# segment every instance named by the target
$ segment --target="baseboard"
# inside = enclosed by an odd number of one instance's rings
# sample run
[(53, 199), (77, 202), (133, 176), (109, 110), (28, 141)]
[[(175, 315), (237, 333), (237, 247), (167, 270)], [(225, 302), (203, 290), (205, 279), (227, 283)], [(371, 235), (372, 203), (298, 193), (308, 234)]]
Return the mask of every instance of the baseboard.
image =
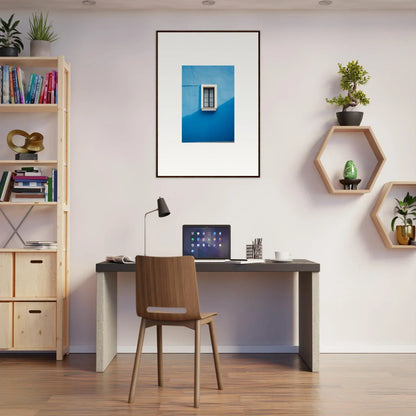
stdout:
[(399, 354), (403, 354), (407, 353), (411, 354), (416, 353), (416, 345), (385, 345), (381, 346), (367, 345), (356, 345), (358, 346), (338, 347), (321, 347), (320, 353), (349, 354)]
[[(298, 346), (278, 345), (276, 346), (218, 346), (219, 353), (298, 353)], [(162, 350), (166, 353), (194, 353), (194, 346), (164, 346)], [(133, 346), (117, 346), (118, 353), (135, 353), (137, 347)], [(143, 346), (143, 353), (157, 353), (156, 346)], [(212, 351), (211, 346), (201, 346), (201, 353), (211, 353)]]

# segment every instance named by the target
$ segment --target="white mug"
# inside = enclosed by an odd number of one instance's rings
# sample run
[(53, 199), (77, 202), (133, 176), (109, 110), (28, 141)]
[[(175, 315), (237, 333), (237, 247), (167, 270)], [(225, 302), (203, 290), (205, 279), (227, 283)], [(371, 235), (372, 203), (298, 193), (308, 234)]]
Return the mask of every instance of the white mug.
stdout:
[(290, 261), (292, 260), (292, 256), (290, 252), (286, 251), (275, 251), (275, 260), (280, 261)]

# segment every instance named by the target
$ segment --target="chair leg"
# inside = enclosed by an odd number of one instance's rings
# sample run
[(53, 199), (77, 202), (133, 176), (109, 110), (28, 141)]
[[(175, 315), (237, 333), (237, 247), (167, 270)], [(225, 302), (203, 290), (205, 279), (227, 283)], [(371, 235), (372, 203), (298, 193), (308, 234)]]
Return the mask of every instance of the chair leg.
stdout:
[(195, 359), (194, 370), (194, 407), (199, 409), (200, 395), (200, 331), (201, 325), (198, 319), (195, 323), (195, 354), (194, 361)]
[(223, 386), (222, 381), (220, 365), (219, 361), (219, 357), (216, 338), (213, 320), (208, 323), (209, 327), (210, 334), (213, 353), (215, 367), (217, 382), (218, 388), (219, 390), (223, 390)]
[(163, 356), (162, 335), (162, 325), (157, 325), (157, 354), (158, 374), (158, 384), (161, 388), (163, 385)]
[(137, 377), (139, 368), (142, 349), (146, 326), (146, 319), (142, 318), (139, 333), (136, 353), (131, 382), (128, 402), (130, 403), (134, 402), (136, 386)]

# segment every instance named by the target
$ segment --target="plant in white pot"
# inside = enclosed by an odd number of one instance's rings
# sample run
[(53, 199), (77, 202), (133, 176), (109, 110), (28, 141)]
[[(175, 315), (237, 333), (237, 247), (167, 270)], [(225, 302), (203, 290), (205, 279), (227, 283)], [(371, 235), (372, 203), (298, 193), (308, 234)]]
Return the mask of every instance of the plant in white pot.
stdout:
[(57, 34), (53, 31), (52, 26), (48, 21), (48, 14), (44, 15), (41, 11), (40, 13), (33, 13), (29, 21), (29, 31), (27, 34), (29, 39), (31, 40), (30, 45), (30, 56), (50, 56), (50, 44), (58, 39)]
[(330, 99), (326, 98), (326, 102), (342, 107), (342, 111), (336, 113), (337, 118), (340, 125), (360, 125), (364, 113), (357, 111), (347, 111), (348, 108), (354, 108), (360, 104), (364, 106), (370, 102), (363, 91), (358, 89), (358, 86), (366, 84), (370, 78), (367, 71), (359, 64), (358, 60), (349, 62), (346, 67), (339, 63), (338, 64), (339, 69), (338, 73), (342, 75), (341, 77), (340, 86), (342, 90), (347, 91), (347, 95), (344, 96), (340, 94)]

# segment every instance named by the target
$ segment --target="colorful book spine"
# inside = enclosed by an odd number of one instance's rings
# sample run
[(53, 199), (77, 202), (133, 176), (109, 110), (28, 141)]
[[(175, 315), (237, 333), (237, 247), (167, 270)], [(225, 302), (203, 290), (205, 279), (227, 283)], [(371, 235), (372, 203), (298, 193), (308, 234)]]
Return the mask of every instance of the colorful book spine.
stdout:
[(14, 100), (15, 104), (19, 104), (20, 103), (20, 99), (18, 82), (17, 75), (17, 71), (16, 67), (13, 67), (12, 70), (12, 78), (14, 94)]
[(43, 76), (39, 75), (38, 78), (38, 80), (36, 92), (34, 103), (39, 103), (40, 95), (43, 83), (44, 83), (44, 80)]
[(57, 171), (56, 169), (52, 169), (53, 177), (53, 201), (56, 202), (57, 202), (58, 189), (57, 176)]
[(43, 96), (42, 103), (45, 104), (47, 103), (48, 93), (49, 77), (47, 74), (45, 77), (45, 82)]
[(9, 67), (6, 65), (4, 65), (3, 68), (3, 103), (8, 104), (9, 104), (10, 100), (9, 87)]
[(29, 82), (27, 90), (26, 98), (25, 99), (25, 103), (28, 104), (30, 103), (30, 99), (33, 87), (35, 75), (36, 74), (32, 73), (31, 72)]
[(46, 176), (41, 175), (37, 176), (26, 176), (16, 175), (14, 179), (17, 182), (32, 182), (36, 181), (41, 182), (46, 182), (48, 177)]
[(4, 186), (5, 181), (7, 176), (7, 171), (4, 171), (0, 180), (0, 196), (1, 196)]
[(0, 198), (0, 201), (3, 202), (8, 201), (8, 200), (10, 196), (12, 186), (12, 172), (8, 170), (7, 175), (2, 191)]
[(25, 103), (24, 84), (24, 74), (23, 70), (19, 67), (16, 67), (17, 77), (19, 92), (20, 103), (23, 104)]
[(52, 202), (52, 195), (53, 197), (52, 188), (52, 177), (49, 177), (47, 183), (48, 184), (47, 189), (47, 200), (48, 202)]
[(12, 75), (12, 67), (9, 67), (9, 80), (10, 98), (10, 103), (13, 104), (15, 103), (14, 96), (14, 91)]

